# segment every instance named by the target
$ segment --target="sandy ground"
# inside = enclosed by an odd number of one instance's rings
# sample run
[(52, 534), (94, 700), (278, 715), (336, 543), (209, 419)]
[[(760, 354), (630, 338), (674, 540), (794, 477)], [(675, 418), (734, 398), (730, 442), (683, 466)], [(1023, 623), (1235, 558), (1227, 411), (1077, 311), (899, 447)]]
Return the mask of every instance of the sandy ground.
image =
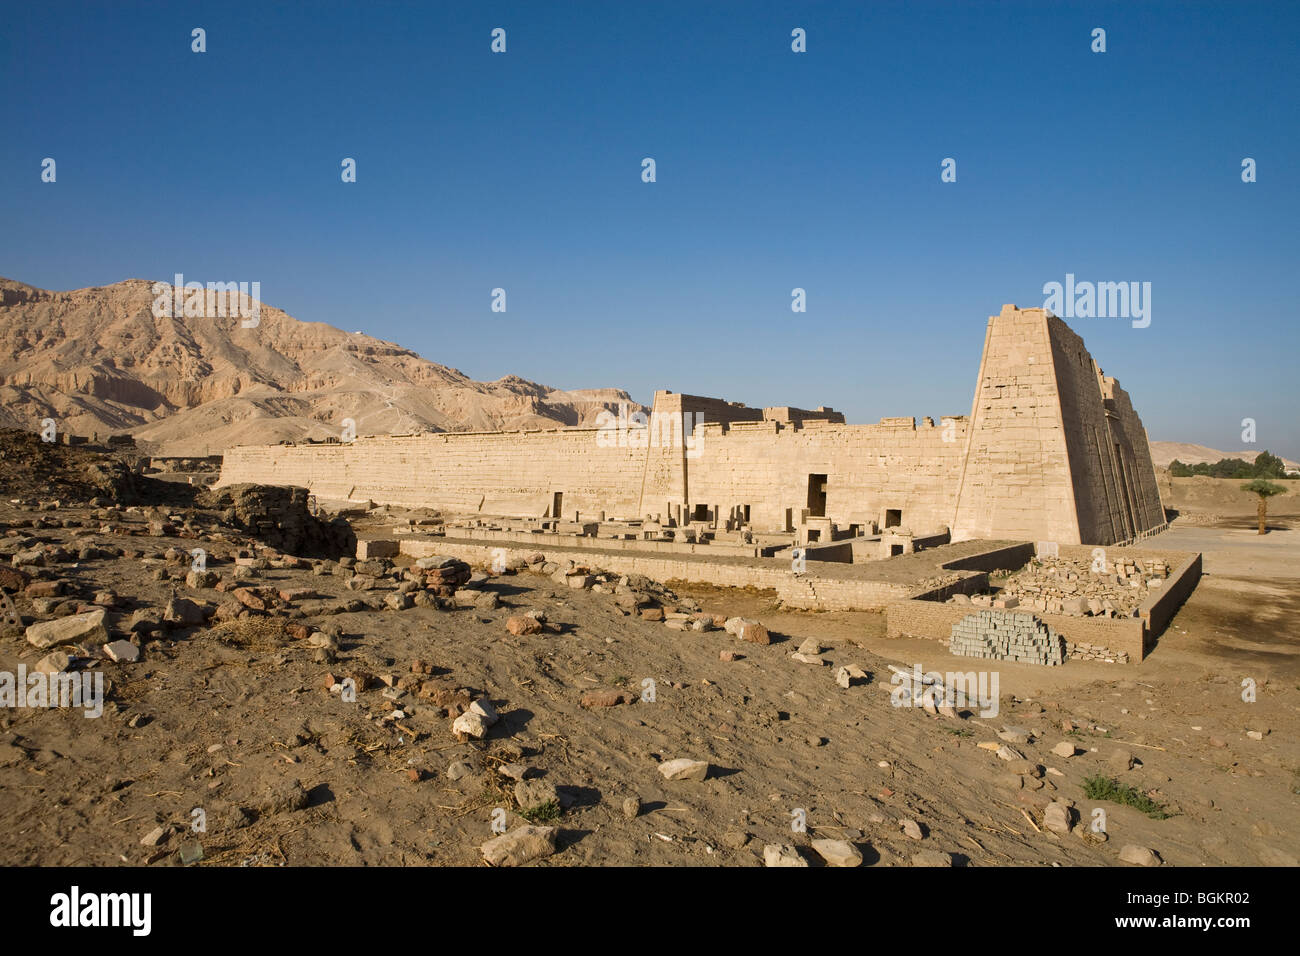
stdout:
[[(886, 639), (880, 614), (788, 612), (774, 607), (771, 594), (683, 586), (676, 594), (716, 614), (758, 617), (775, 634), (771, 646), (744, 644), (724, 631), (682, 632), (623, 613), (609, 594), (569, 589), (531, 571), (492, 578), (500, 608), (335, 611), (349, 599), (381, 605), (386, 591), (348, 592), (342, 575), (270, 569), (248, 584), (314, 589), (320, 597), (294, 598), (291, 615), (229, 628), (186, 627), (145, 642), (140, 662), (98, 664), (113, 684), (103, 718), (64, 709), (7, 710), (0, 718), (0, 863), (178, 866), (181, 847), (201, 846), (206, 865), (479, 865), (498, 808), (511, 828), (521, 822), (503, 764), (522, 764), (560, 797), (558, 852), (536, 865), (761, 865), (764, 844), (791, 843), (815, 866), (812, 839), (849, 839), (873, 866), (928, 862), (920, 851), (939, 850), (955, 865), (1117, 865), (1127, 843), (1153, 848), (1169, 866), (1295, 864), (1300, 851), (1300, 761), (1296, 740), (1300, 677), (1295, 629), (1300, 536), (1286, 529), (1261, 538), (1233, 528), (1176, 528), (1150, 546), (1204, 550), (1206, 577), (1144, 664), (1074, 663), (1056, 669), (1001, 663), (998, 716), (939, 717), (891, 704), (889, 663), (944, 672), (976, 668), (933, 641)], [(225, 596), (153, 579), (162, 548), (194, 546), (193, 539), (112, 536), (62, 528), (19, 532), (52, 544), (70, 539), (143, 549), (147, 558), (109, 558), (59, 566), (58, 574), (85, 598), (110, 585), (121, 599), (119, 632), (135, 608), (161, 606), (174, 586), (182, 596), (215, 601)], [(503, 715), (484, 742), (458, 742), (438, 709), (421, 698), (387, 699), (379, 682), (349, 703), (322, 688), (325, 673), (407, 676), (417, 660), (441, 679), (489, 698)], [(1166, 808), (1167, 820), (1083, 796), (1082, 780), (1099, 772), (1133, 786)], [(303, 622), (342, 630), (338, 660), (329, 664), (282, 625)], [(1006, 726), (1030, 732), (1033, 742), (1009, 744), (1040, 768), (1023, 778), (988, 748)], [(704, 781), (666, 781), (657, 766), (678, 756), (706, 760), (711, 770)], [(542, 609), (559, 632), (512, 636), (504, 621), (526, 609)], [(1071, 801), (1080, 821), (1067, 836), (1047, 830), (1042, 807), (1051, 799)], [(0, 639), (0, 671), (40, 658), (18, 631)], [(809, 636), (825, 647), (830, 667), (796, 663), (789, 655)], [(582, 695), (596, 687), (626, 691), (631, 703), (584, 709)], [(845, 662), (868, 670), (871, 682), (842, 689), (833, 674)], [(1096, 807), (1105, 810), (1106, 842), (1086, 832)], [(210, 567), (228, 578), (233, 568), (215, 543)], [(159, 825), (170, 830), (156, 846), (140, 844)], [(63, 508), (59, 517), (92, 519), (90, 509)], [(1245, 679), (1255, 682), (1256, 702), (1241, 700)], [(382, 720), (397, 705), (409, 715), (395, 724)], [(654, 702), (637, 697), (648, 678), (654, 682)], [(1052, 753), (1062, 741), (1074, 744), (1075, 757)], [(4, 506), (0, 522), (31, 514)], [(919, 841), (903, 832), (908, 819), (920, 825)], [(641, 802), (635, 818), (623, 811), (631, 795)]]

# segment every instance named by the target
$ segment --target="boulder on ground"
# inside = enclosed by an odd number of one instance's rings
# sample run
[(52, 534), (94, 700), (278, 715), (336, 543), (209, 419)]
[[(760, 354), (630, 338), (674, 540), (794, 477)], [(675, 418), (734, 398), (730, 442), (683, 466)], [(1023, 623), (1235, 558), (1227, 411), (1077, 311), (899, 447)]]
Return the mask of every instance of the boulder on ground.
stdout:
[(660, 772), (667, 780), (694, 780), (701, 781), (707, 778), (709, 765), (706, 761), (696, 760), (689, 758), (679, 758), (662, 763), (659, 767)]
[(483, 844), (481, 848), (485, 861), (493, 866), (518, 866), (553, 854), (556, 849), (555, 842), (556, 828), (525, 825), (494, 838)]
[(51, 621), (34, 624), (26, 628), (26, 638), (34, 647), (42, 649), (70, 643), (103, 643), (109, 638), (105, 624), (105, 612), (101, 607), (92, 611), (77, 614)]

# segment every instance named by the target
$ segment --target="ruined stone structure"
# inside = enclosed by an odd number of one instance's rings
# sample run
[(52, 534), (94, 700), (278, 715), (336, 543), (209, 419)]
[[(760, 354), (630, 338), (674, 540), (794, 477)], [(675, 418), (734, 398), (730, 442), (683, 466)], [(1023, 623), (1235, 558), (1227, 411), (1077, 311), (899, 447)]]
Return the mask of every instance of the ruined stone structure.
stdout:
[(658, 391), (648, 427), (616, 419), (596, 428), (360, 438), (353, 442), (237, 447), (226, 452), (220, 484), (256, 482), (305, 486), (320, 498), (432, 507), (463, 514), (564, 518), (655, 518), (666, 523), (773, 532), (803, 530), (807, 542), (894, 528), (922, 534), (949, 527), (953, 539), (1008, 538), (1105, 545), (1134, 539), (1164, 528), (1165, 520), (1144, 429), (1125, 392), (1102, 373), (1074, 332), (1045, 310), (1008, 307), (990, 317), (971, 415), (940, 419), (886, 418), (873, 425), (849, 425), (832, 409), (752, 408), (715, 399)]

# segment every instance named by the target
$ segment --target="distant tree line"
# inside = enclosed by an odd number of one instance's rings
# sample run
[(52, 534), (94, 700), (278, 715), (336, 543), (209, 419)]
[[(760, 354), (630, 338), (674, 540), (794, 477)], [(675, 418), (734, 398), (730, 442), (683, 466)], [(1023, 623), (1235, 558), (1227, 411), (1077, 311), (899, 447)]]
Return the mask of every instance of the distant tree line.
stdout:
[(1216, 478), (1238, 479), (1269, 478), (1286, 478), (1286, 468), (1282, 460), (1265, 450), (1261, 452), (1253, 463), (1237, 458), (1224, 458), (1213, 464), (1204, 462), (1191, 465), (1186, 464), (1176, 459), (1170, 463), (1170, 473), (1174, 477), (1206, 476)]

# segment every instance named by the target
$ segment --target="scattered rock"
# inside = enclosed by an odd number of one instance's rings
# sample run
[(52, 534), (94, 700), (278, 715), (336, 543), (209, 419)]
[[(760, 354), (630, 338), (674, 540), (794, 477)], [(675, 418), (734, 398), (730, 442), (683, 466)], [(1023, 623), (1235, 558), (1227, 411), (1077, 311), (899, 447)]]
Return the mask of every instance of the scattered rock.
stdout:
[(26, 630), (26, 639), (36, 648), (43, 649), (59, 645), (73, 643), (101, 643), (107, 640), (108, 634), (105, 625), (105, 612), (102, 608), (95, 610), (29, 626)]
[(514, 797), (522, 812), (532, 811), (543, 807), (550, 802), (559, 807), (559, 794), (554, 785), (544, 780), (536, 779), (518, 780), (513, 789)]
[(1120, 850), (1119, 859), (1123, 862), (1146, 867), (1161, 866), (1162, 860), (1157, 852), (1149, 848), (1133, 844), (1127, 844)]
[(1108, 763), (1111, 769), (1116, 771), (1123, 772), (1131, 770), (1135, 763), (1135, 758), (1130, 751), (1123, 749), (1117, 749), (1113, 751), (1108, 759)]
[(186, 576), (185, 582), (188, 587), (196, 589), (202, 589), (211, 588), (215, 586), (219, 578), (215, 571), (208, 570), (191, 570)]
[(462, 739), (470, 737), (481, 739), (485, 737), (491, 725), (481, 715), (468, 711), (455, 718), (452, 727), (452, 732)]
[(1060, 801), (1052, 801), (1046, 808), (1044, 812), (1044, 826), (1049, 830), (1057, 834), (1066, 835), (1073, 829), (1076, 813), (1068, 804)]
[(783, 845), (769, 844), (764, 847), (763, 853), (764, 865), (768, 867), (809, 867), (807, 861), (802, 858), (794, 846), (787, 844)]
[(541, 632), (543, 628), (542, 623), (532, 616), (511, 616), (506, 623), (507, 629), (512, 635), (519, 636)]
[(953, 859), (951, 855), (945, 852), (928, 849), (919, 851), (912, 856), (912, 865), (916, 867), (953, 867)]
[(111, 660), (121, 663), (134, 663), (140, 659), (140, 647), (126, 640), (118, 640), (105, 645), (103, 649), (105, 653)]
[(450, 780), (455, 781), (473, 775), (477, 772), (475, 767), (467, 761), (463, 760), (458, 760), (451, 763), (446, 770), (446, 775)]
[(861, 866), (863, 861), (862, 853), (850, 841), (823, 839), (813, 839), (811, 843), (812, 848), (825, 860), (828, 866), (839, 867), (854, 867)]
[(867, 673), (859, 665), (849, 664), (838, 668), (836, 675), (836, 682), (839, 687), (846, 689), (855, 684), (865, 683), (868, 678)]
[(701, 781), (706, 779), (710, 765), (705, 761), (695, 760), (688, 758), (679, 758), (662, 763), (658, 769), (667, 780), (692, 780)]
[(55, 651), (41, 658), (34, 666), (33, 670), (39, 673), (52, 674), (61, 673), (69, 667), (72, 659), (67, 653), (60, 651)]
[(735, 850), (739, 850), (744, 848), (750, 840), (750, 834), (742, 830), (728, 830), (723, 834), (721, 842), (730, 849)]
[(485, 860), (492, 866), (518, 866), (554, 854), (556, 850), (555, 841), (556, 827), (524, 825), (490, 840), (482, 845), (481, 850)]
[(414, 602), (413, 596), (409, 593), (397, 592), (387, 595), (384, 599), (384, 606), (391, 610), (400, 611), (409, 609), (413, 606)]
[(823, 666), (829, 664), (829, 661), (819, 656), (809, 655), (797, 652), (791, 654), (791, 658), (797, 662), (818, 666)]
[(738, 617), (734, 617), (725, 620), (723, 626), (726, 631), (742, 640), (747, 642), (766, 645), (771, 643), (769, 634), (765, 627), (757, 621)]
[(200, 625), (206, 621), (207, 616), (205, 608), (194, 602), (189, 600), (173, 596), (168, 602), (163, 613), (163, 620), (166, 624), (177, 627)]
[(169, 837), (172, 829), (168, 826), (158, 826), (145, 835), (140, 842), (142, 846), (155, 847), (166, 841)]

